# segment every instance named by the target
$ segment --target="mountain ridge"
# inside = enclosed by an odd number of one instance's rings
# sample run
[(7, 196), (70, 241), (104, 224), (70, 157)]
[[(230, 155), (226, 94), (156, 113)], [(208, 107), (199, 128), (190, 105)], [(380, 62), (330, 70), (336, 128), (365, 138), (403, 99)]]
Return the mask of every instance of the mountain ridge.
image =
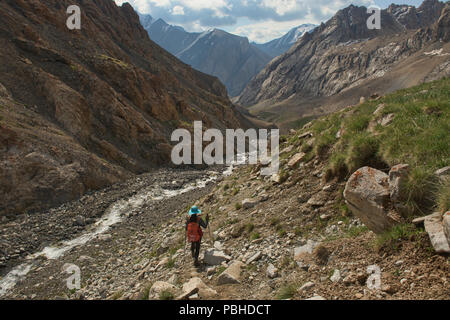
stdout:
[[(359, 86), (361, 92), (356, 91), (352, 99), (346, 98), (336, 104), (336, 100), (331, 102), (336, 108), (355, 103), (367, 89), (373, 93), (384, 94), (388, 84), (392, 83), (391, 90), (399, 89), (403, 86), (397, 86), (398, 80), (411, 73), (406, 71), (409, 67), (404, 68), (405, 72), (400, 78), (388, 78), (391, 70), (407, 59), (411, 59), (410, 65), (413, 65), (415, 60), (425, 58), (431, 62), (423, 64), (420, 68), (431, 67), (423, 75), (411, 77), (411, 81), (404, 83), (411, 86), (419, 83), (435, 72), (445, 75), (449, 71), (445, 52), (448, 44), (438, 39), (431, 34), (446, 27), (437, 28), (434, 24), (440, 19), (444, 19), (445, 5), (437, 0), (427, 0), (419, 7), (422, 21), (428, 28), (408, 29), (409, 23), (401, 24), (388, 9), (381, 11), (382, 30), (368, 30), (366, 26), (367, 15), (365, 7), (350, 6), (339, 11), (332, 18), (301, 38), (287, 53), (272, 60), (247, 86), (236, 102), (244, 106), (254, 106), (256, 114), (264, 113), (274, 115), (283, 113), (282, 105), (291, 106), (292, 111), (297, 110), (297, 119), (303, 115), (312, 114), (321, 104), (327, 109), (326, 100), (333, 96), (344, 95), (353, 88)], [(442, 55), (425, 55), (436, 48), (444, 50)], [(314, 106), (310, 103), (312, 99), (316, 100)], [(385, 79), (383, 84), (377, 80)], [(285, 120), (278, 119), (278, 124)], [(437, 66), (433, 61), (440, 62)]]

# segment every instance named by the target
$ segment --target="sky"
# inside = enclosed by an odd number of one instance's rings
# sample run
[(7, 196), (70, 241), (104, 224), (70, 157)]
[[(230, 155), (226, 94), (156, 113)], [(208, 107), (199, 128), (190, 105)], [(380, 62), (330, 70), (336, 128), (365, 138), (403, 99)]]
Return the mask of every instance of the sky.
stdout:
[(305, 23), (319, 24), (328, 20), (340, 9), (347, 7), (351, 4), (368, 6), (373, 5), (385, 8), (391, 3), (404, 4), (419, 6), (423, 0), (407, 0), (401, 1), (393, 0), (272, 0), (114, 0), (119, 5), (129, 2), (137, 12), (150, 14), (154, 18), (161, 18), (170, 24), (184, 27), (188, 32), (199, 32), (214, 28), (218, 28), (234, 34), (248, 37), (251, 42), (263, 43), (282, 36), (292, 28)]

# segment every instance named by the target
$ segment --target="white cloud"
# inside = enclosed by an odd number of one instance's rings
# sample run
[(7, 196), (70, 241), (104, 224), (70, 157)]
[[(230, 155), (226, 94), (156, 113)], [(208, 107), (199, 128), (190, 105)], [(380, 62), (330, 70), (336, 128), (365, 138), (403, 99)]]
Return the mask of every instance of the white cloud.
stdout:
[(170, 24), (183, 26), (187, 31), (200, 31), (214, 27), (225, 29), (240, 35), (248, 36), (250, 40), (259, 42), (272, 39), (282, 35), (290, 29), (303, 23), (310, 23), (319, 24), (333, 16), (338, 10), (351, 4), (368, 6), (381, 0), (115, 0), (118, 5), (128, 1), (138, 12), (151, 14), (155, 18), (161, 18)]
[(186, 14), (184, 12), (184, 8), (181, 6), (175, 6), (172, 11), (172, 14), (177, 15), (182, 15)]

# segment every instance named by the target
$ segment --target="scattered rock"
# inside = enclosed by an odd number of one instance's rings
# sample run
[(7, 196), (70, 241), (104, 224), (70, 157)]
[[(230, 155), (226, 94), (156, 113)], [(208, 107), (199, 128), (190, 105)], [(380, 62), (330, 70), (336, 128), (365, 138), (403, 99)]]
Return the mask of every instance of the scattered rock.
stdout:
[(292, 156), (287, 165), (289, 166), (287, 167), (293, 168), (297, 166), (300, 161), (304, 158), (306, 154), (302, 152), (300, 153), (298, 153), (293, 156)]
[(266, 271), (266, 275), (271, 279), (278, 277), (278, 270), (273, 264), (269, 264)]
[(252, 208), (258, 204), (258, 200), (256, 199), (247, 199), (249, 198), (242, 200), (242, 206), (244, 209), (248, 209)]
[(326, 300), (324, 297), (317, 295), (310, 298), (304, 300)]
[(339, 270), (337, 269), (335, 269), (332, 276), (330, 278), (331, 281), (335, 283), (339, 282), (340, 278), (341, 280), (341, 275)]
[(150, 295), (154, 297), (160, 294), (165, 291), (170, 292), (175, 295), (177, 295), (178, 291), (179, 291), (178, 288), (171, 284), (167, 282), (161, 281), (156, 281), (152, 286), (150, 290)]
[(310, 281), (308, 282), (307, 282), (299, 288), (299, 290), (300, 292), (309, 290), (310, 289), (314, 287), (315, 285), (315, 283), (311, 281)]
[(261, 251), (259, 251), (257, 252), (247, 260), (247, 264), (251, 264), (251, 263), (256, 261), (261, 258), (262, 254)]

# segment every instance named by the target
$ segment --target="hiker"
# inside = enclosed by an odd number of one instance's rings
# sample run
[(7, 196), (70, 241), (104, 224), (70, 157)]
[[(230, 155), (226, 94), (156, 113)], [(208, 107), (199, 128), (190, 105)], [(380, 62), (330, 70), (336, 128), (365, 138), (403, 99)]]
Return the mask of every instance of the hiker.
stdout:
[(206, 222), (200, 217), (201, 211), (197, 206), (193, 206), (190, 210), (188, 214), (189, 215), (186, 221), (186, 233), (188, 241), (191, 243), (191, 248), (192, 256), (194, 259), (194, 265), (197, 266), (199, 265), (198, 259), (200, 251), (200, 247), (203, 234), (202, 227), (206, 229), (208, 227), (209, 219), (209, 214), (206, 215)]

